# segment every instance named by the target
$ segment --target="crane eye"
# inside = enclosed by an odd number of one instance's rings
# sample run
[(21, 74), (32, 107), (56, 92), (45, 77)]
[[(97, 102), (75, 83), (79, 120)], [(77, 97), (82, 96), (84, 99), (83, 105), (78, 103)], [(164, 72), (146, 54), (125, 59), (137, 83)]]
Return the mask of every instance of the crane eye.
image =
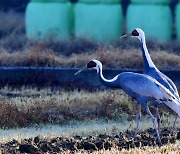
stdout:
[(138, 34), (137, 30), (133, 30), (132, 32), (132, 36), (139, 36), (139, 32)]
[(90, 61), (87, 65), (87, 68), (91, 68), (96, 67), (96, 63), (94, 61)]

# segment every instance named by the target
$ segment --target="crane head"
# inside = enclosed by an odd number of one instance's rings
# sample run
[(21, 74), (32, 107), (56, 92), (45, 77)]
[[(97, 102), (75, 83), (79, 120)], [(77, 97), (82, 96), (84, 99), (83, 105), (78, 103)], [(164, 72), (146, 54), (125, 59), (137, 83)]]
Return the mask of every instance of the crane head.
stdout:
[(137, 28), (135, 29), (131, 32), (132, 33), (126, 34), (121, 36), (120, 38), (129, 37), (127, 36), (136, 37), (140, 40), (144, 40), (142, 39), (146, 36), (145, 35), (142, 29), (138, 28)]
[(91, 68), (96, 67), (96, 63), (92, 60), (87, 63), (87, 68)]
[(89, 61), (86, 66), (82, 67), (80, 70), (75, 73), (75, 75), (76, 75), (85, 70), (93, 68), (96, 69), (98, 67), (102, 67), (102, 65), (100, 61), (93, 59), (94, 60)]

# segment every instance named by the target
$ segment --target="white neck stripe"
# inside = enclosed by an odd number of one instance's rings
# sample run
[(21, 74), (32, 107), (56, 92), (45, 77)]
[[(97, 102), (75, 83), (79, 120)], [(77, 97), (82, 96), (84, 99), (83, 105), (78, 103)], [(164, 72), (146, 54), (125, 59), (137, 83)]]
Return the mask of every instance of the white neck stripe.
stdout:
[(143, 40), (142, 38), (143, 47), (145, 55), (146, 58), (149, 65), (149, 67), (153, 68), (157, 68), (156, 67), (153, 62), (148, 51), (146, 44), (145, 37)]

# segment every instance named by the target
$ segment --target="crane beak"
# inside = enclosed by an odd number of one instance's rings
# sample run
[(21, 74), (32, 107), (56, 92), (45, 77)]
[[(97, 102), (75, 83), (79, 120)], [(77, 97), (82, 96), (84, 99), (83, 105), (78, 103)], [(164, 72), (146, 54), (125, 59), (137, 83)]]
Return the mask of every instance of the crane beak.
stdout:
[(87, 69), (87, 66), (82, 67), (79, 71), (78, 71), (73, 75), (76, 75)]
[(132, 35), (130, 32), (129, 34), (127, 34), (120, 36), (120, 38), (124, 38), (129, 36), (133, 36)]

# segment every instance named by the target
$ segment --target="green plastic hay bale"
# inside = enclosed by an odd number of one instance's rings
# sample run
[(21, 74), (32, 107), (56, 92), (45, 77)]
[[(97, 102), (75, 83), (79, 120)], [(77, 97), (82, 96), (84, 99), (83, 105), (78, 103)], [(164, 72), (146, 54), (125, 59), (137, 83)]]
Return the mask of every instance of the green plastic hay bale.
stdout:
[(39, 2), (43, 3), (56, 2), (68, 2), (70, 0), (31, 0), (31, 2)]
[(138, 5), (132, 4), (128, 7), (127, 16), (127, 20), (126, 18), (127, 24), (127, 28), (128, 32), (129, 32), (138, 27), (138, 28), (142, 28), (146, 33), (146, 35), (148, 38), (155, 39), (153, 38), (158, 39), (163, 41), (167, 41), (171, 40), (172, 30), (172, 15), (169, 6), (165, 5)]
[(175, 14), (176, 27), (177, 39), (179, 39), (180, 41), (180, 2), (178, 5), (177, 3)]
[(121, 3), (119, 2), (122, 0), (79, 0), (79, 2), (86, 3), (95, 3), (93, 4), (98, 3), (111, 4)]
[(70, 37), (72, 33), (72, 8), (70, 3), (34, 3), (32, 2), (28, 4), (26, 11), (26, 33), (28, 38), (36, 40), (46, 40), (50, 39), (57, 40), (68, 40)]
[(170, 0), (131, 0), (132, 3), (147, 4), (168, 4), (172, 1)]
[(75, 8), (75, 33), (76, 37), (84, 37), (93, 40), (103, 42), (110, 42), (114, 40), (119, 38), (119, 37), (122, 33), (122, 25), (123, 19), (122, 8), (120, 4), (115, 4), (111, 5), (105, 4), (92, 4), (78, 3)]

